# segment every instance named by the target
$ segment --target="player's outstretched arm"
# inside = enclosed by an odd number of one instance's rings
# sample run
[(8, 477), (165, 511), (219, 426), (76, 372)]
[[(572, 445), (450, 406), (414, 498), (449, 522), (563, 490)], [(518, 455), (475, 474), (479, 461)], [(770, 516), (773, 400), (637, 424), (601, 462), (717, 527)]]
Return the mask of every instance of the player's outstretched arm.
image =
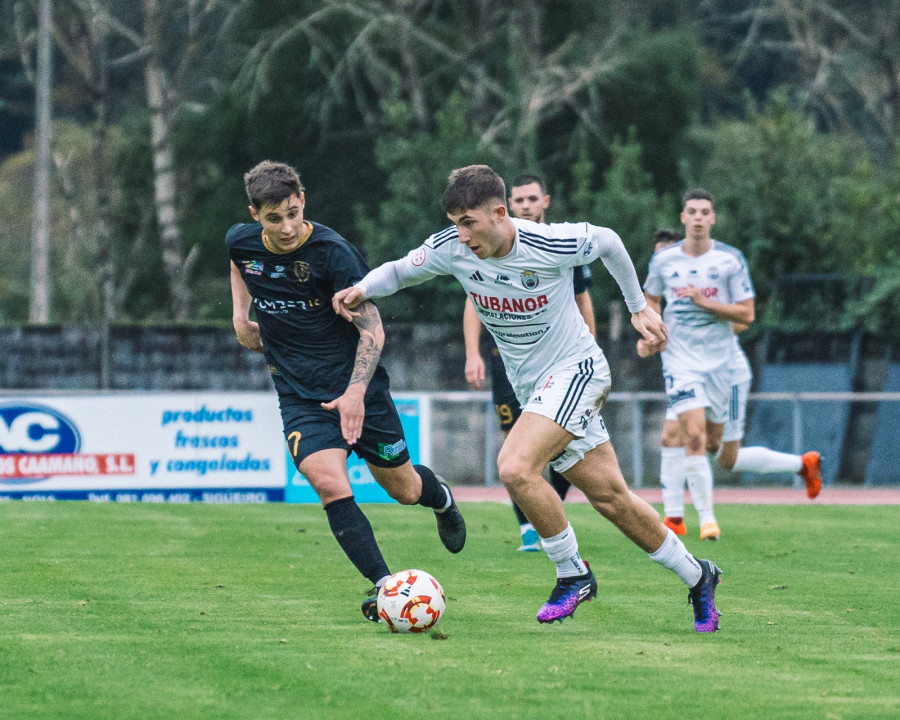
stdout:
[(239, 344), (251, 350), (262, 353), (263, 349), (259, 327), (257, 323), (249, 319), (249, 313), (252, 302), (252, 298), (236, 265), (231, 261), (230, 281), (233, 305), (233, 324)]
[(337, 410), (340, 416), (342, 435), (349, 445), (354, 445), (361, 435), (365, 413), (364, 399), (367, 387), (377, 367), (384, 344), (384, 331), (379, 312), (372, 302), (364, 302), (358, 305), (358, 312), (354, 313), (353, 321), (359, 331), (360, 336), (350, 380), (344, 394), (329, 403), (320, 404), (324, 409)]

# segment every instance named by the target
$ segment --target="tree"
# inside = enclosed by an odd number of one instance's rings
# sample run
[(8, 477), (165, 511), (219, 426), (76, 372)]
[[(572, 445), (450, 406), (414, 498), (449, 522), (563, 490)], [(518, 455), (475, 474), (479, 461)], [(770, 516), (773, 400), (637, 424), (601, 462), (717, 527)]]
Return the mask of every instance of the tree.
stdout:
[(758, 0), (734, 12), (732, 3), (717, 0), (704, 4), (710, 32), (728, 29), (734, 41), (730, 55), (738, 73), (765, 72), (763, 94), (775, 85), (788, 82), (801, 90), (808, 109), (826, 129), (851, 132), (867, 140), (876, 151), (892, 158), (900, 129), (900, 3), (877, 0)]
[(863, 146), (860, 139), (843, 135), (819, 133), (787, 91), (776, 92), (767, 106), (760, 110), (750, 104), (747, 121), (728, 121), (696, 131), (697, 152), (685, 162), (685, 185), (702, 185), (714, 194), (718, 218), (712, 235), (741, 249), (747, 258), (756, 289), (760, 327), (793, 325), (793, 329), (843, 330), (854, 324), (853, 308), (816, 294), (799, 294), (789, 299), (789, 307), (769, 302), (777, 279), (790, 274), (819, 274), (846, 275), (848, 286), (856, 286), (856, 279), (877, 273), (891, 260), (896, 242), (898, 175), (896, 161), (885, 170)]
[(145, 56), (144, 73), (147, 106), (150, 116), (155, 215), (159, 231), (164, 275), (168, 280), (174, 317), (179, 322), (190, 320), (192, 310), (192, 293), (191, 274), (200, 253), (197, 244), (185, 253), (178, 215), (179, 185), (173, 131), (180, 111), (200, 94), (198, 89), (221, 78), (215, 67), (230, 45), (224, 40), (242, 8), (241, 0), (191, 0), (186, 3), (175, 0), (142, 0), (143, 35), (133, 37), (137, 50)]
[[(455, 93), (448, 98), (446, 107), (438, 111), (435, 120), (437, 130), (433, 133), (415, 129), (414, 113), (407, 103), (397, 102), (384, 108), (393, 129), (378, 140), (376, 151), (377, 163), (387, 179), (387, 190), (374, 215), (368, 214), (363, 206), (357, 206), (357, 221), (371, 267), (400, 257), (419, 245), (429, 236), (450, 224), (440, 205), (450, 170), (470, 164), (489, 164), (501, 173), (507, 171), (497, 145), (484, 143), (484, 134), (467, 120), (462, 94)], [(461, 318), (463, 296), (456, 282), (450, 278), (437, 278), (426, 285), (413, 287), (397, 296), (383, 300), (385, 317), (392, 320), (442, 321)]]

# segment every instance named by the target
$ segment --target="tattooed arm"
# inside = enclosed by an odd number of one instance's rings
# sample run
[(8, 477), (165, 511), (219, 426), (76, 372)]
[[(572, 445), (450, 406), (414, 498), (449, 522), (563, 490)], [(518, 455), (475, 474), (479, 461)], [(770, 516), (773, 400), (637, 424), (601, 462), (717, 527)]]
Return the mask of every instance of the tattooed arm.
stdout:
[(348, 386), (343, 395), (328, 403), (322, 403), (323, 409), (337, 409), (340, 415), (342, 434), (349, 446), (355, 444), (361, 435), (365, 411), (364, 398), (367, 387), (377, 367), (384, 343), (384, 331), (379, 312), (373, 303), (364, 301), (357, 309), (353, 321), (361, 335), (357, 348), (354, 366)]

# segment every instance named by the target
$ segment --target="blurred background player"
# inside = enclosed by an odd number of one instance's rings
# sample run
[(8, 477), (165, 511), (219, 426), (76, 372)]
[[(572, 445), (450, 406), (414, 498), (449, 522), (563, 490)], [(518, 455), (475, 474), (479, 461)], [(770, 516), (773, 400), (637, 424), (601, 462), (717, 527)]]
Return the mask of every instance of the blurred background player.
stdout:
[[(659, 312), (663, 296), (666, 300), (664, 318), (668, 332), (668, 342), (661, 354), (669, 410), (676, 416), (685, 454), (682, 478), (686, 477), (700, 521), (700, 538), (706, 540), (717, 540), (720, 534), (713, 507), (713, 483), (712, 468), (706, 453), (708, 447), (718, 447), (729, 411), (732, 386), (731, 361), (736, 346), (733, 324), (749, 325), (754, 319), (754, 292), (745, 260), (739, 250), (711, 238), (711, 228), (716, 219), (712, 196), (704, 188), (690, 190), (683, 196), (681, 218), (686, 234), (684, 239), (655, 253), (652, 258), (644, 288), (648, 304)], [(657, 350), (639, 341), (638, 353), (645, 356)], [(668, 478), (666, 467), (664, 486), (673, 481)]]
[[(747, 400), (753, 378), (751, 366), (737, 338), (737, 334), (747, 329), (747, 325), (732, 323), (736, 334), (734, 352), (731, 364), (732, 386), (729, 414), (723, 428), (721, 446), (708, 446), (708, 453), (716, 456), (721, 468), (738, 472), (748, 471), (762, 474), (779, 473), (798, 473), (804, 481), (808, 498), (816, 498), (821, 488), (821, 470), (819, 452), (811, 451), (798, 455), (779, 452), (763, 447), (741, 447), (745, 429)], [(664, 524), (679, 535), (685, 535), (687, 531), (683, 518), (684, 508), (683, 494), (685, 481), (684, 472), (685, 452), (677, 417), (671, 410), (667, 410), (661, 437), (661, 468), (660, 473), (665, 517)], [(654, 240), (654, 253), (681, 241), (682, 235), (671, 228), (657, 231)]]
[[(466, 356), (465, 377), (472, 389), (482, 389), (485, 377), (485, 365), (482, 354), (482, 341), (490, 362), (492, 399), (504, 439), (522, 412), (508, 378), (501, 358), (490, 333), (482, 334), (482, 326), (471, 300), (467, 298), (465, 302), (463, 324)], [(545, 212), (549, 207), (551, 198), (542, 179), (534, 174), (522, 174), (515, 178), (510, 188), (509, 207), (513, 216), (539, 223), (545, 223)], [(593, 304), (588, 290), (591, 279), (589, 266), (575, 266), (573, 273), (573, 289), (578, 308), (592, 336), (596, 336)], [(513, 509), (520, 527), (521, 543), (519, 551), (540, 552), (539, 535), (519, 507), (513, 501)], [(563, 501), (571, 485), (562, 475), (551, 467), (549, 472), (551, 485)]]
[[(466, 535), (465, 523), (447, 486), (427, 466), (411, 464), (400, 420), (389, 391), (389, 379), (380, 361), (385, 334), (376, 305), (365, 302), (351, 325), (333, 313), (331, 296), (362, 278), (369, 271), (359, 252), (334, 230), (304, 219), (305, 193), (297, 172), (286, 164), (263, 161), (244, 175), (253, 223), (238, 223), (229, 229), (225, 238), (230, 257), (234, 328), (241, 345), (264, 354), (277, 392), (288, 450), (297, 469), (307, 479), (321, 501), (334, 537), (357, 570), (377, 588), (391, 575), (368, 520), (354, 500), (345, 462), (351, 450), (365, 461), (376, 481), (400, 504), (419, 504), (434, 510), (440, 539), (451, 553), (462, 551)], [(364, 616), (378, 622), (375, 592), (361, 605)], [(256, 309), (257, 323), (249, 319), (251, 305)]]

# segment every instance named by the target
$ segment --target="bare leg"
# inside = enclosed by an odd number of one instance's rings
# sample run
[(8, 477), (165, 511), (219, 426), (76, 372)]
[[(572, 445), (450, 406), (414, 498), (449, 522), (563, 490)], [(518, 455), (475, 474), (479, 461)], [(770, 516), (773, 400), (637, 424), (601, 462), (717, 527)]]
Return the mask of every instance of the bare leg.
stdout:
[(646, 502), (629, 490), (622, 475), (611, 442), (605, 442), (588, 452), (583, 459), (563, 474), (586, 495), (594, 508), (612, 523), (645, 552), (652, 553), (660, 547), (666, 536), (666, 529), (662, 524), (656, 511)]

